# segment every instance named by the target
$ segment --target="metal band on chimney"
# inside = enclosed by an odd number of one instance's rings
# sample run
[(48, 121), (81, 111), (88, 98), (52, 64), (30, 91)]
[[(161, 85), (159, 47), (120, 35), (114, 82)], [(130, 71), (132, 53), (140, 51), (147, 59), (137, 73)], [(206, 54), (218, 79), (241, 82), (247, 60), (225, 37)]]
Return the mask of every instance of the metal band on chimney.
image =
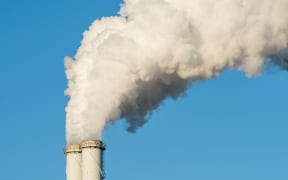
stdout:
[(66, 149), (64, 153), (66, 155), (70, 153), (81, 153), (82, 152), (81, 148), (79, 144), (70, 144), (72, 145), (67, 145)]
[(87, 148), (97, 148), (103, 151), (106, 149), (105, 146), (105, 145), (102, 141), (98, 140), (86, 140), (81, 143), (81, 147), (82, 149)]

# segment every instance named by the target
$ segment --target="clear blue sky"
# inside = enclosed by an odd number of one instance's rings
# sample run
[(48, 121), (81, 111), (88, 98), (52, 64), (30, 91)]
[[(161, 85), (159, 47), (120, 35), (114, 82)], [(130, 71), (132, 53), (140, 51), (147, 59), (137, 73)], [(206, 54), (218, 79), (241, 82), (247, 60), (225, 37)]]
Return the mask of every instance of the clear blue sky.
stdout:
[[(166, 100), (160, 108), (155, 111), (149, 122), (135, 134), (130, 134), (125, 131), (125, 124), (121, 121), (113, 125), (109, 125), (105, 132), (104, 139), (108, 149), (105, 153), (105, 169), (108, 180), (136, 180), (158, 179), (173, 180), (177, 179), (214, 180), (288, 180), (288, 120), (287, 115), (288, 93), (288, 72), (271, 70), (256, 78), (247, 79), (243, 73), (234, 71), (226, 71), (219, 78), (195, 84), (187, 93), (186, 97), (176, 101)], [(94, 19), (104, 16), (116, 15), (119, 8), (120, 0), (25, 0), (0, 1), (0, 46), (1, 50), (0, 69), (0, 138), (1, 142), (0, 159), (0, 179), (65, 180), (65, 158), (61, 152), (65, 145), (65, 108), (68, 98), (62, 95), (67, 83), (64, 72), (63, 59), (66, 55), (73, 56), (80, 44), (83, 31), (87, 29)]]

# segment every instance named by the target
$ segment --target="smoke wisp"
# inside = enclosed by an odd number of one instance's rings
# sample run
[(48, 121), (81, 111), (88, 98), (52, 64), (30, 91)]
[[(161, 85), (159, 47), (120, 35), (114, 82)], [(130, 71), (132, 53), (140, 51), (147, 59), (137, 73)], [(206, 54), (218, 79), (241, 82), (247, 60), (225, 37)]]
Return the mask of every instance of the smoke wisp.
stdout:
[(248, 77), (260, 74), (269, 60), (284, 69), (288, 69), (288, 0), (223, 0), (219, 1), (211, 0), (125, 0), (121, 7), (119, 16), (113, 17), (105, 17), (100, 20), (95, 20), (88, 30), (84, 33), (82, 43), (74, 58), (66, 57), (65, 62), (66, 73), (68, 81), (68, 87), (65, 93), (70, 99), (66, 108), (67, 115), (66, 120), (66, 138), (68, 144), (77, 143), (85, 139), (101, 139), (103, 129), (108, 122), (124, 118), (128, 123), (128, 130), (133, 132), (147, 122), (147, 118), (153, 110), (157, 108), (165, 98), (170, 97), (176, 99), (183, 94), (190, 84), (196, 81), (218, 76), (225, 69), (234, 68), (245, 72)]

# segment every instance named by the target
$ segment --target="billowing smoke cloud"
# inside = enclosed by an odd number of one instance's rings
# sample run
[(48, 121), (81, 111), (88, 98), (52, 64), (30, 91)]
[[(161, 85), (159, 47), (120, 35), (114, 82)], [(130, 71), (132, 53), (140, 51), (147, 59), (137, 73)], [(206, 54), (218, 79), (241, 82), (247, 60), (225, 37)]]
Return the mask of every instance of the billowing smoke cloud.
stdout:
[(165, 98), (169, 97), (176, 99), (184, 93), (191, 83), (217, 76), (225, 69), (234, 68), (245, 72), (248, 77), (260, 74), (269, 61), (286, 70), (288, 66), (288, 12), (288, 0), (282, 0), (152, 0), (126, 0), (120, 11), (120, 16), (103, 18), (95, 21), (85, 33), (80, 47), (74, 58), (65, 57), (65, 64), (68, 83), (68, 89), (64, 92), (71, 97), (66, 109), (67, 115), (67, 143), (76, 143), (85, 139), (101, 139), (102, 131), (107, 123), (124, 117), (128, 123), (128, 130), (132, 132), (146, 123), (152, 111), (158, 107)]

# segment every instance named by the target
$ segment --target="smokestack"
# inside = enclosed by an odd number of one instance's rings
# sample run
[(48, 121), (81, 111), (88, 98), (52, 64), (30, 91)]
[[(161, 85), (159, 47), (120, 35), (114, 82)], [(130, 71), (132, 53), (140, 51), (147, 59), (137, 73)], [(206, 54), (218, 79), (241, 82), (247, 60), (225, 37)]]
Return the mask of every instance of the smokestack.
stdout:
[(81, 143), (82, 155), (82, 179), (85, 180), (103, 180), (105, 176), (104, 177), (103, 165), (103, 161), (102, 156), (104, 149), (105, 151), (105, 146), (103, 142), (99, 140), (86, 140)]
[(66, 150), (64, 154), (66, 155), (66, 179), (69, 180), (80, 180), (82, 179), (81, 166), (81, 159), (82, 161), (81, 153), (81, 149), (79, 144), (70, 144), (72, 145), (67, 145), (67, 146)]

